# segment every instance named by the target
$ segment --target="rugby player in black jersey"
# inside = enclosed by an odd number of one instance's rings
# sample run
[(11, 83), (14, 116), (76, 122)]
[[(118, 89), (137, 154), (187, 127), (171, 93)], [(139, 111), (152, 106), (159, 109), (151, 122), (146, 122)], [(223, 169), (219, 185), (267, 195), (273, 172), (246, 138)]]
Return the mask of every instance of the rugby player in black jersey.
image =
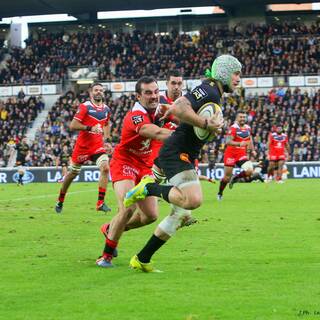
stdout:
[(133, 256), (130, 262), (130, 267), (146, 272), (157, 272), (150, 261), (154, 253), (173, 236), (183, 223), (191, 217), (191, 210), (198, 208), (202, 202), (202, 192), (198, 177), (194, 167), (194, 162), (198, 157), (201, 149), (206, 141), (199, 139), (194, 132), (193, 126), (206, 129), (214, 134), (220, 131), (224, 123), (222, 113), (216, 113), (212, 118), (206, 119), (196, 113), (204, 104), (213, 103), (220, 105), (223, 93), (233, 91), (240, 81), (241, 63), (234, 57), (230, 55), (222, 55), (213, 62), (211, 70), (207, 70), (205, 80), (189, 93), (177, 99), (164, 116), (173, 115), (179, 119), (180, 124), (176, 130), (165, 142), (155, 162), (156, 166), (161, 169), (169, 181), (169, 185), (159, 185), (149, 176), (142, 179), (140, 183), (128, 192), (124, 200), (125, 207), (132, 207), (138, 201), (148, 196), (155, 196), (160, 197), (171, 204), (172, 208), (171, 214), (162, 220), (145, 246), (137, 255)]
[(23, 177), (25, 173), (25, 169), (24, 167), (30, 154), (30, 148), (27, 142), (27, 138), (24, 136), (21, 141), (21, 142), (16, 145), (15, 148), (17, 150), (16, 165), (18, 168), (18, 173), (19, 175), (17, 183), (18, 187), (19, 185), (23, 186)]

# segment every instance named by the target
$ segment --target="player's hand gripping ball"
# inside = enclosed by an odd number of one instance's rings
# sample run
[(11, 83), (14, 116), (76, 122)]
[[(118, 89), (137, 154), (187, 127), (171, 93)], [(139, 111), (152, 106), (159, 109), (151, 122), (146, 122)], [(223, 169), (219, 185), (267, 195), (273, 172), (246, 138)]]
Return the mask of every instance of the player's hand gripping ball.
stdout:
[(195, 134), (200, 140), (211, 141), (217, 137), (217, 135), (221, 133), (223, 123), (223, 116), (221, 108), (218, 104), (209, 102), (211, 103), (207, 103), (200, 108), (197, 113), (200, 117), (207, 118), (209, 123), (209, 126), (212, 127), (211, 124), (218, 123), (218, 122), (222, 123), (221, 127), (213, 130), (210, 130), (210, 128), (205, 129), (197, 127), (194, 127), (194, 132)]

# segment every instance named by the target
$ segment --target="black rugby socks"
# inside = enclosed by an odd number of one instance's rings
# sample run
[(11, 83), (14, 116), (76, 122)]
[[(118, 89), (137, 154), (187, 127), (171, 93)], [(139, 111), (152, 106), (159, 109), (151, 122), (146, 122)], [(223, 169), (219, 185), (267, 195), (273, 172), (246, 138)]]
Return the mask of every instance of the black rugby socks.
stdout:
[(161, 240), (161, 239), (154, 235), (151, 236), (151, 237), (144, 247), (137, 255), (138, 258), (140, 262), (145, 263), (149, 263), (153, 255), (162, 245), (166, 243), (166, 241)]
[(169, 202), (168, 196), (170, 191), (174, 186), (170, 185), (169, 186), (165, 185), (160, 185), (156, 183), (149, 183), (145, 185), (149, 196), (156, 196), (161, 198), (168, 202)]

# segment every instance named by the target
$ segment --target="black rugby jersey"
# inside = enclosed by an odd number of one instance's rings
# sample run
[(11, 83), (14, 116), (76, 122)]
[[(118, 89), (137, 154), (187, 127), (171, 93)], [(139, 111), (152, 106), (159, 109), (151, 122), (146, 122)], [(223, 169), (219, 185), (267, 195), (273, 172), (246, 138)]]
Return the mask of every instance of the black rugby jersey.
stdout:
[(17, 161), (24, 162), (30, 148), (28, 144), (22, 143), (18, 143), (15, 148), (17, 151)]
[[(194, 131), (193, 126), (185, 123), (181, 123), (178, 127), (169, 138), (165, 141), (163, 146), (161, 149), (159, 157), (164, 159), (167, 155), (175, 153), (178, 154), (185, 153), (189, 155), (189, 159), (193, 161), (198, 158), (201, 149), (206, 142), (205, 140), (201, 140), (195, 135)], [(220, 105), (221, 101), (221, 96), (223, 92), (219, 90), (218, 85), (214, 80), (207, 79), (203, 81), (200, 85), (195, 88), (190, 92), (184, 95), (190, 102), (194, 111), (197, 112), (204, 104), (211, 103), (215, 103)]]

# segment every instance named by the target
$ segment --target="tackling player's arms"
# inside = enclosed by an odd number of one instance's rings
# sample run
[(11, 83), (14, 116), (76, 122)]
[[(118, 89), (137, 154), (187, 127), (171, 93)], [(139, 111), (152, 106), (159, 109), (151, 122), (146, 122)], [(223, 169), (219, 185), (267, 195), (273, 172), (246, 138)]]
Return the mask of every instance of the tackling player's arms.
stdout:
[(165, 128), (161, 128), (154, 124), (146, 124), (142, 126), (139, 131), (139, 135), (150, 139), (154, 139), (162, 141), (166, 140), (172, 133), (172, 130), (167, 129)]

